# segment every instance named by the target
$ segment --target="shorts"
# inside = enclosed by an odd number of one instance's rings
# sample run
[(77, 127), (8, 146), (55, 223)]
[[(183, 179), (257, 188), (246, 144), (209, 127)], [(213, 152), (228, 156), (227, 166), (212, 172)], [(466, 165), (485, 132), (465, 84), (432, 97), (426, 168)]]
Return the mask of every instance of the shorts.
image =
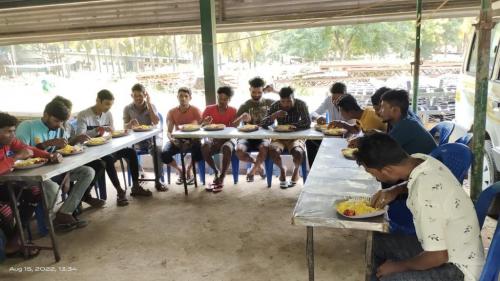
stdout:
[(270, 144), (270, 147), (282, 153), (286, 149), (290, 154), (293, 149), (297, 149), (301, 152), (305, 152), (305, 140), (303, 139), (295, 139), (297, 140), (289, 139), (283, 139), (279, 140), (272, 140)]
[(271, 140), (269, 139), (238, 139), (237, 141), (237, 145), (246, 147), (246, 150), (244, 151), (258, 151), (260, 146), (262, 145), (265, 147), (269, 147)]
[(213, 155), (222, 152), (222, 148), (225, 146), (229, 147), (231, 152), (233, 152), (236, 146), (236, 139), (222, 139), (207, 138), (203, 139), (203, 145), (209, 145), (210, 149), (210, 154)]
[(191, 152), (192, 159), (196, 162), (203, 159), (201, 152), (201, 148), (200, 141), (195, 139), (191, 140), (192, 139), (175, 139), (175, 142), (167, 142), (161, 154), (161, 158), (163, 163), (167, 164), (171, 163), (174, 159), (173, 160), (173, 156), (181, 152)]

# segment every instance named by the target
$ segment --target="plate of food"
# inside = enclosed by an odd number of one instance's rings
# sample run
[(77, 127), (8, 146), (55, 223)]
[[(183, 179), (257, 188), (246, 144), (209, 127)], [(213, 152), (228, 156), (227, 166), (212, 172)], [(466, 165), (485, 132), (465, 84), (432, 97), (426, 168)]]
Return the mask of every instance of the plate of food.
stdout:
[(355, 160), (355, 156), (353, 155), (359, 150), (356, 148), (345, 148), (341, 150), (344, 157), (348, 159)]
[(78, 145), (76, 146), (66, 145), (65, 147), (56, 151), (57, 152), (64, 156), (68, 156), (82, 153), (84, 152), (84, 148), (83, 147)]
[(334, 206), (339, 214), (345, 217), (349, 218), (358, 219), (376, 217), (385, 214), (386, 209), (378, 209), (371, 206), (368, 198), (350, 198), (352, 199), (339, 200), (335, 201)]
[(346, 132), (347, 134), (347, 130), (342, 128), (328, 128), (324, 130), (323, 129), (323, 134), (327, 136), (343, 136)]
[(191, 132), (195, 131), (200, 130), (201, 126), (197, 124), (185, 124), (180, 127), (181, 131), (186, 132)]
[(111, 134), (112, 138), (117, 138), (121, 137), (126, 136), (130, 133), (126, 130), (114, 130)]
[(274, 127), (273, 130), (277, 132), (294, 132), (296, 128), (295, 126), (291, 125), (278, 125)]
[(320, 125), (321, 124), (316, 124), (314, 127), (314, 129), (320, 132), (322, 132), (327, 129), (328, 129), (328, 124), (324, 124)]
[(248, 124), (238, 127), (238, 131), (245, 132), (253, 132), (259, 130), (259, 126), (257, 125), (249, 124)]
[(110, 140), (103, 137), (94, 137), (96, 138), (92, 138), (88, 141), (85, 144), (89, 146), (97, 146), (105, 144), (106, 143)]
[(204, 126), (203, 125), (203, 129), (207, 131), (216, 131), (223, 130), (225, 129), (225, 125), (223, 124), (209, 124)]
[(14, 169), (19, 170), (30, 169), (39, 167), (45, 165), (48, 161), (49, 160), (45, 158), (41, 158), (37, 157), (38, 158), (31, 158), (24, 160), (19, 160), (15, 161), (14, 165)]
[(133, 131), (138, 132), (142, 132), (151, 131), (154, 127), (150, 125), (140, 125), (135, 127), (134, 126)]

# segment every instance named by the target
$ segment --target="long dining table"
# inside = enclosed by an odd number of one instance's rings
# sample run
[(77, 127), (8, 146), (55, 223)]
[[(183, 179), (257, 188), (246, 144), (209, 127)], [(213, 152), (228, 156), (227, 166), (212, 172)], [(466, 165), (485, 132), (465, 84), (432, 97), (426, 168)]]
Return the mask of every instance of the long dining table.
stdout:
[[(49, 202), (47, 200), (46, 193), (44, 192), (42, 183), (56, 176), (69, 172), (76, 168), (115, 152), (133, 145), (147, 139), (152, 139), (153, 147), (152, 151), (153, 155), (153, 162), (155, 166), (155, 180), (157, 181), (159, 177), (156, 166), (159, 165), (156, 155), (156, 136), (162, 133), (158, 128), (153, 130), (144, 132), (133, 132), (128, 135), (118, 138), (114, 138), (104, 144), (97, 146), (85, 147), (84, 153), (68, 156), (60, 163), (56, 164), (47, 164), (37, 168), (22, 170), (14, 170), (13, 172), (6, 174), (0, 176), (0, 184), (6, 185), (8, 190), (9, 196), (12, 203), (17, 227), (20, 234), (22, 248), (24, 256), (27, 257), (29, 249), (52, 250), (56, 263), (61, 259), (55, 235), (53, 224), (50, 218)], [(18, 182), (35, 184), (41, 188), (42, 192), (42, 201), (44, 212), (44, 216), (47, 224), (52, 246), (42, 246), (27, 244), (25, 238), (19, 212), (15, 190), (26, 184), (17, 184)]]

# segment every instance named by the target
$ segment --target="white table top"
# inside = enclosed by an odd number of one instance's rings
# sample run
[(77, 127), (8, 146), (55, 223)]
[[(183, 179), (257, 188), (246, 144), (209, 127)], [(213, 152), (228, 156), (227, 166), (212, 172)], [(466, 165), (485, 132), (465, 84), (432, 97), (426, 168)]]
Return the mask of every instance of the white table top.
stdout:
[(348, 145), (345, 139), (327, 139), (323, 140), (313, 165), (310, 171), (306, 182), (296, 204), (293, 214), (292, 223), (298, 225), (356, 229), (373, 231), (388, 232), (388, 223), (383, 216), (367, 219), (349, 219), (338, 214), (334, 206), (334, 201), (344, 199), (351, 196), (364, 197), (371, 196), (380, 188), (380, 184), (369, 174), (357, 165), (355, 161), (344, 158), (340, 150)]
[(2, 175), (0, 177), (0, 182), (11, 181), (34, 181), (38, 182), (43, 181), (81, 166), (127, 147), (130, 147), (134, 144), (153, 137), (162, 132), (158, 129), (146, 132), (131, 132), (130, 135), (119, 138), (113, 138), (108, 143), (98, 146), (86, 147), (85, 153), (65, 157), (61, 164), (48, 164), (38, 168), (23, 170), (16, 170), (8, 174)]
[(231, 127), (227, 127), (223, 130), (215, 131), (206, 131), (202, 129), (192, 132), (188, 132), (176, 131), (171, 134), (176, 138), (222, 138), (259, 139), (311, 139), (320, 140), (324, 138), (331, 138), (318, 131), (313, 128), (291, 132), (276, 132), (271, 129), (265, 129), (261, 128), (254, 132), (240, 132), (237, 128)]

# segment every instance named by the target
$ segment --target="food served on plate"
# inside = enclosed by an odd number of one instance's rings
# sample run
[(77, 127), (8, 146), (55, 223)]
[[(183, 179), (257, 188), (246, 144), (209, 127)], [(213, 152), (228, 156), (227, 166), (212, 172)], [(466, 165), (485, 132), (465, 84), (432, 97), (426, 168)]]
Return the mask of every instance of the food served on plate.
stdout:
[(259, 127), (260, 126), (251, 124), (248, 124), (238, 127), (238, 130), (244, 132), (250, 132), (255, 131), (259, 129)]
[(63, 148), (56, 151), (60, 153), (63, 155), (69, 155), (81, 153), (83, 152), (83, 148), (80, 146), (75, 146), (67, 145)]
[(321, 124), (317, 124), (314, 126), (315, 130), (322, 132), (327, 129), (328, 129), (328, 124), (324, 124), (320, 125)]
[(128, 135), (128, 131), (126, 130), (114, 130), (111, 135), (112, 135), (113, 138), (122, 137)]
[(93, 146), (97, 145), (101, 145), (107, 142), (108, 140), (106, 138), (102, 137), (95, 137), (97, 138), (92, 138), (85, 144)]
[(203, 126), (203, 129), (206, 130), (222, 130), (226, 127), (225, 126), (224, 124), (210, 124)]
[(31, 158), (24, 160), (19, 160), (15, 162), (14, 167), (14, 168), (19, 169), (34, 167), (36, 166), (37, 167), (42, 165), (48, 162), (48, 160), (44, 158), (41, 158), (37, 157), (35, 158)]
[(355, 155), (354, 157), (355, 152), (359, 151), (358, 150), (357, 148), (346, 148), (342, 149), (342, 152), (343, 156), (349, 159), (355, 159)]
[(290, 132), (295, 131), (295, 126), (291, 125), (278, 125), (274, 127), (274, 130), (278, 132)]
[(186, 124), (181, 126), (181, 131), (187, 132), (196, 131), (200, 129), (201, 127), (200, 125), (196, 124)]
[(368, 215), (372, 214), (376, 215), (380, 215), (385, 210), (371, 207), (368, 199), (348, 199), (343, 201), (339, 201), (336, 206), (336, 209), (338, 213), (348, 217), (355, 217)]
[(347, 134), (347, 130), (342, 128), (332, 128), (323, 130), (324, 135), (335, 136), (343, 136), (346, 132)]
[(136, 131), (148, 131), (153, 129), (153, 126), (149, 125), (141, 125), (133, 127), (133, 130)]

